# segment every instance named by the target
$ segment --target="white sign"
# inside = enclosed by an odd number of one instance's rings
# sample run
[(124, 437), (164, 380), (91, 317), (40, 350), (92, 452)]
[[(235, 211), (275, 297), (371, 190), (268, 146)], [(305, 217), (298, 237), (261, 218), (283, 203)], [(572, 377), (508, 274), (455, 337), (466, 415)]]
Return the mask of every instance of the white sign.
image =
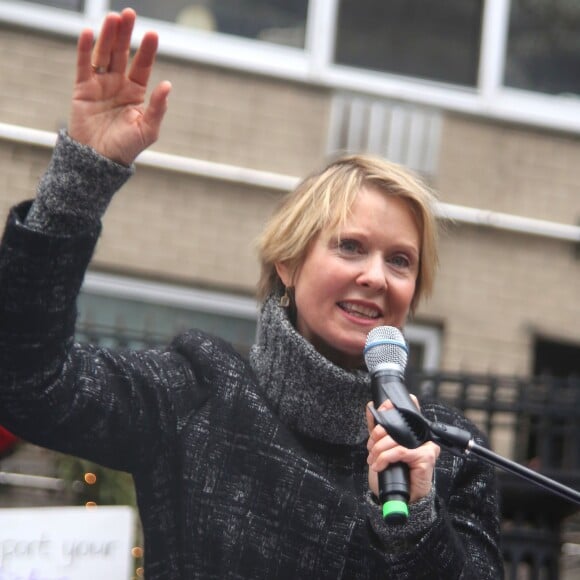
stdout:
[(99, 506), (89, 509), (82, 507), (19, 508), (0, 509), (0, 580), (128, 580), (131, 576), (132, 563), (131, 552), (134, 534), (134, 513), (132, 508), (125, 506)]

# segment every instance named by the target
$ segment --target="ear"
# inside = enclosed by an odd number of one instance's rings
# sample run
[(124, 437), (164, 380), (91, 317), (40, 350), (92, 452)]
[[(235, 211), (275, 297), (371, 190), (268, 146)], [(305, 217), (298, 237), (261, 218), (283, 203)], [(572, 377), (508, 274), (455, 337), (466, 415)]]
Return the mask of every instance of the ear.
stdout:
[(275, 265), (276, 271), (283, 284), (287, 287), (292, 286), (292, 273), (287, 263), (281, 262), (276, 262)]

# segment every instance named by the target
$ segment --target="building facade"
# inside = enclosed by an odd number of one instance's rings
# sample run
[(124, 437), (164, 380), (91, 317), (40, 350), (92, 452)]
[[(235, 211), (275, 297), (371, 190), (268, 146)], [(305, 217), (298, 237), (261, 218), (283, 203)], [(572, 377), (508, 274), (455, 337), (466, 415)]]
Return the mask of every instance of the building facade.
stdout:
[[(369, 151), (405, 164), (420, 173), (439, 194), (442, 230), (440, 271), (433, 297), (420, 306), (407, 330), (417, 368), (509, 376), (531, 376), (549, 373), (564, 377), (580, 373), (580, 80), (580, 41), (574, 33), (580, 23), (580, 6), (573, 2), (509, 0), (455, 0), (435, 9), (415, 0), (365, 0), (219, 1), (149, 0), (132, 4), (140, 12), (136, 37), (151, 27), (160, 32), (160, 51), (153, 81), (168, 79), (174, 84), (160, 140), (137, 160), (135, 175), (116, 196), (104, 220), (104, 230), (82, 293), (79, 331), (82, 336), (139, 344), (163, 341), (181, 327), (194, 324), (227, 337), (245, 352), (254, 337), (256, 313), (254, 290), (259, 270), (253, 243), (284, 192), (341, 151)], [(132, 5), (120, 0), (3, 0), (0, 4), (0, 216), (19, 200), (30, 198), (49, 159), (56, 132), (66, 126), (74, 69), (76, 36), (85, 25), (96, 29), (107, 10)], [(510, 445), (499, 443), (502, 453), (511, 454)]]
[[(423, 363), (435, 368), (519, 375), (568, 368), (573, 362), (552, 360), (541, 346), (560, 345), (578, 357), (580, 310), (576, 298), (580, 275), (578, 251), (580, 106), (569, 94), (574, 90), (563, 69), (558, 90), (533, 83), (542, 59), (532, 50), (512, 48), (534, 32), (540, 37), (541, 11), (532, 22), (523, 2), (486, 2), (463, 2), (446, 9), (455, 28), (434, 13), (418, 17), (411, 4), (367, 2), (369, 10), (399, 18), (399, 27), (386, 26), (384, 33), (402, 41), (395, 53), (406, 56), (403, 70), (388, 53), (378, 25), (347, 2), (270, 2), (249, 2), (245, 6), (174, 1), (161, 15), (153, 2), (140, 3), (139, 33), (154, 26), (160, 30), (161, 49), (154, 80), (170, 79), (174, 86), (160, 141), (138, 161), (136, 175), (113, 201), (93, 265), (103, 294), (108, 275), (123, 277), (139, 301), (151, 282), (201, 291), (199, 315), (209, 308), (211, 316), (239, 318), (245, 342), (251, 341), (252, 297), (258, 269), (253, 242), (284, 191), (339, 151), (368, 150), (404, 163), (421, 173), (440, 195), (443, 226), (440, 275), (434, 296), (420, 308), (410, 326), (410, 340), (416, 339)], [(49, 156), (55, 132), (66, 125), (74, 68), (74, 37), (83, 26), (97, 26), (108, 6), (104, 1), (80, 2), (41, 1), (0, 3), (3, 88), (0, 92), (2, 178), (0, 206), (3, 216), (14, 201), (31, 196)], [(397, 27), (417, 34), (432, 30), (420, 47), (401, 39)], [(168, 306), (196, 310), (195, 291), (191, 297)], [(373, 40), (363, 51), (356, 42), (363, 33)], [(574, 45), (561, 47), (561, 61), (573, 54)], [(431, 69), (420, 63), (437, 48)], [(506, 52), (500, 65), (492, 59), (501, 46)], [(257, 24), (250, 30), (246, 11), (252, 9)], [(497, 67), (508, 71), (493, 87)], [(494, 27), (504, 19), (503, 41)], [(113, 1), (109, 7), (117, 9), (128, 3)], [(520, 75), (508, 73), (519, 62)], [(157, 295), (172, 293), (163, 285)], [(114, 302), (115, 289), (106, 292)]]

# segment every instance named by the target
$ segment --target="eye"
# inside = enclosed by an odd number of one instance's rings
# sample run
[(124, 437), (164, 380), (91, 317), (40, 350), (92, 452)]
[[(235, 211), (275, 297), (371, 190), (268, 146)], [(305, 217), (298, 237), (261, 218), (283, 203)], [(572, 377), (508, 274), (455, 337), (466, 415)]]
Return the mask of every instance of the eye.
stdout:
[(340, 239), (337, 243), (337, 248), (341, 254), (349, 255), (358, 254), (362, 252), (362, 247), (360, 242), (356, 240), (352, 239)]
[(403, 254), (397, 254), (389, 258), (388, 262), (396, 267), (400, 269), (407, 269), (411, 268), (412, 264), (411, 259), (407, 256)]

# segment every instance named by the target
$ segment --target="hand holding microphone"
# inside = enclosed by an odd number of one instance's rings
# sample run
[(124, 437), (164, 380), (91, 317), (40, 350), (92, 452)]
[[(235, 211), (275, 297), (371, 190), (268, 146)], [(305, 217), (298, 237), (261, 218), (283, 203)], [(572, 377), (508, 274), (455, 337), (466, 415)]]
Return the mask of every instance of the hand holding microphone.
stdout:
[[(394, 455), (400, 455), (403, 448), (394, 444), (384, 436), (384, 429), (375, 427), (369, 440), (369, 456), (375, 464), (385, 463), (386, 468), (378, 472), (378, 496), (385, 520), (390, 523), (404, 523), (408, 517), (408, 502), (428, 494), (430, 490), (435, 462), (439, 454), (439, 447), (432, 443), (421, 444), (424, 439), (415, 437), (414, 426), (407, 424), (404, 418), (396, 409), (407, 409), (416, 414), (417, 408), (402, 381), (407, 360), (407, 346), (401, 333), (397, 328), (384, 326), (375, 328), (369, 333), (364, 351), (365, 361), (370, 373), (374, 408), (378, 409), (384, 402), (390, 400), (395, 408), (387, 412), (397, 414), (395, 424), (399, 424), (403, 435), (407, 432), (408, 443), (404, 452), (405, 461), (388, 461)], [(400, 433), (396, 440), (401, 441)]]

